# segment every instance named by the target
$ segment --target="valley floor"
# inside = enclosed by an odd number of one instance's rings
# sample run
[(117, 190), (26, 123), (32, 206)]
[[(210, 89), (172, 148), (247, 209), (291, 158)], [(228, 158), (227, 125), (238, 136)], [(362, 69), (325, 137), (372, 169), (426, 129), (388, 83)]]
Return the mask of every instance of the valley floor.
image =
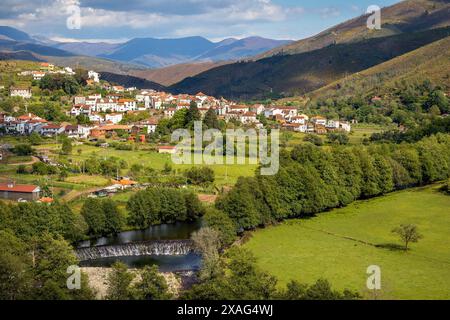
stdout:
[[(378, 198), (365, 201), (359, 201), (347, 207), (320, 214), (316, 217), (308, 219), (289, 220), (278, 226), (258, 230), (244, 246), (249, 249), (257, 256), (260, 267), (279, 279), (279, 284), (284, 286), (291, 278), (306, 283), (311, 283), (320, 278), (328, 279), (336, 290), (347, 288), (359, 291), (367, 299), (450, 299), (450, 197), (439, 192), (437, 185), (428, 187), (411, 189), (394, 193)], [(416, 224), (423, 237), (419, 242), (411, 245), (411, 250), (407, 252), (399, 249), (400, 239), (390, 231), (401, 224)], [(367, 290), (366, 283), (368, 276), (366, 269), (372, 265), (378, 265), (381, 269), (381, 281), (382, 289), (375, 295)]]

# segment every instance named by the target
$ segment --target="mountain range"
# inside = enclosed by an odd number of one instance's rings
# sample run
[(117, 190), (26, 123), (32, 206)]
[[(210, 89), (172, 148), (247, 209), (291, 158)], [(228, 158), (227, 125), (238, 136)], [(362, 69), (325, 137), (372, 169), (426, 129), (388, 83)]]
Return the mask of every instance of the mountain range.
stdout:
[(136, 38), (121, 44), (78, 42), (60, 43), (52, 44), (53, 47), (74, 53), (80, 55), (86, 55), (104, 58), (112, 60), (140, 65), (151, 68), (159, 68), (179, 64), (198, 62), (214, 62), (226, 60), (237, 60), (250, 57), (292, 42), (293, 41), (267, 39), (259, 37), (250, 37), (242, 39), (229, 38), (218, 42), (213, 42), (201, 36), (172, 39)]
[[(76, 42), (60, 42), (49, 39), (43, 36), (31, 36), (24, 32), (8, 26), (0, 26), (0, 51), (9, 53), (18, 52), (23, 56), (23, 51), (29, 51), (28, 55), (35, 55), (35, 59), (39, 60), (44, 57), (72, 57), (76, 56), (98, 58), (129, 65), (135, 65), (137, 69), (159, 68), (181, 64), (215, 63), (222, 61), (235, 61), (251, 57), (292, 42), (288, 40), (276, 40), (259, 37), (250, 37), (241, 39), (229, 38), (218, 42), (214, 42), (199, 36), (171, 39), (141, 38), (135, 38), (123, 43), (91, 42), (82, 41)], [(85, 58), (78, 62), (83, 67), (87, 67), (82, 63), (90, 61)], [(122, 67), (118, 69), (124, 70), (131, 69)], [(105, 71), (113, 71), (109, 69)]]
[(253, 99), (276, 98), (304, 94), (320, 88), (340, 79), (374, 66), (446, 37), (450, 36), (450, 2), (439, 0), (407, 0), (382, 9), (381, 15), (383, 23), (381, 30), (369, 30), (366, 25), (367, 16), (358, 17), (335, 26), (313, 37), (288, 44), (244, 62), (228, 64), (214, 68), (185, 79), (169, 87), (170, 91), (192, 93), (200, 91), (212, 95), (236, 99)]

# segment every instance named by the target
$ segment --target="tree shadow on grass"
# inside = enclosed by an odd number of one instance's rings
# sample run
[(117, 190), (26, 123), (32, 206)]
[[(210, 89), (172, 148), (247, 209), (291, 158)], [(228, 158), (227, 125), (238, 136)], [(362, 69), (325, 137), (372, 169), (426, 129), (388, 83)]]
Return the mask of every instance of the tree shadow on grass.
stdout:
[(387, 249), (391, 251), (405, 251), (405, 247), (402, 245), (391, 243), (386, 243), (384, 244), (379, 244), (375, 245), (375, 247), (383, 249)]

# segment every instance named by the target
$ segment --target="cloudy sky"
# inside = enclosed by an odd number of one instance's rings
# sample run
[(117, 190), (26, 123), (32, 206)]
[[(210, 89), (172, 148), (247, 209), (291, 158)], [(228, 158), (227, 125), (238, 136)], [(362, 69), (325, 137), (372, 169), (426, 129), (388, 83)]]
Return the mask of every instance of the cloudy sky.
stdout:
[[(169, 38), (199, 35), (212, 40), (219, 40), (229, 37), (241, 38), (247, 36), (257, 35), (270, 38), (283, 39), (300, 39), (317, 33), (333, 25), (364, 13), (368, 6), (375, 4), (381, 7), (393, 4), (400, 0), (194, 0), (27, 0), (0, 0), (0, 25), (6, 25), (15, 27), (34, 35), (42, 35), (52, 39), (65, 40), (75, 39), (121, 41), (137, 37), (146, 37)], [(81, 29), (68, 29), (67, 21), (76, 7), (80, 8)]]

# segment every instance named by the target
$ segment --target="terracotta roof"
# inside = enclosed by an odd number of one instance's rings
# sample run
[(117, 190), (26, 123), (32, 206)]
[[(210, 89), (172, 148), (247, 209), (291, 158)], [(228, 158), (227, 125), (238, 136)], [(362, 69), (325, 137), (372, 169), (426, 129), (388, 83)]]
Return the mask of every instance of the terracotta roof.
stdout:
[(59, 125), (53, 124), (49, 124), (45, 126), (44, 125), (43, 129), (59, 129), (62, 127)]
[(39, 201), (43, 203), (50, 203), (54, 202), (54, 199), (53, 199), (49, 197), (44, 197), (39, 200)]
[(29, 193), (35, 192), (39, 191), (39, 187), (34, 185), (19, 185), (17, 184), (11, 185), (7, 183), (0, 183), (0, 191), (16, 192)]

